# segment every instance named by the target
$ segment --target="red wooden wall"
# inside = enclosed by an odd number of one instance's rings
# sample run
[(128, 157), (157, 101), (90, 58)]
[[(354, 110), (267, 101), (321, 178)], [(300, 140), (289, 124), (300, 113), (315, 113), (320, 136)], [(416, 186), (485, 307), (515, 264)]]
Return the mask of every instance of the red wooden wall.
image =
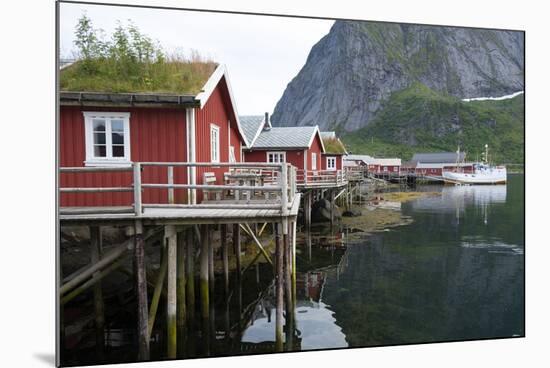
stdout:
[[(83, 111), (105, 111), (130, 112), (130, 137), (131, 161), (136, 162), (187, 162), (186, 109), (154, 108), (109, 108), (105, 109), (62, 106), (60, 117), (60, 167), (84, 167), (85, 155), (85, 132)], [(196, 162), (211, 162), (210, 152), (210, 124), (213, 123), (220, 127), (220, 162), (229, 162), (229, 145), (234, 145), (236, 162), (240, 161), (240, 154), (242, 143), (226, 83), (223, 77), (202, 109), (195, 109), (196, 154)], [(61, 187), (108, 187), (131, 186), (133, 182), (132, 172), (107, 172), (103, 173), (63, 173), (59, 182)], [(131, 205), (133, 201), (133, 194), (129, 192), (117, 193), (61, 193), (61, 206), (106, 206)], [(142, 183), (167, 183), (167, 167), (145, 167), (142, 173)], [(148, 188), (143, 191), (142, 203), (168, 203), (168, 193), (166, 189), (156, 189)], [(203, 184), (203, 172), (212, 171), (217, 173), (218, 184), (222, 184), (223, 174), (228, 168), (197, 168), (197, 184)], [(187, 183), (187, 167), (174, 167), (174, 183)], [(175, 203), (187, 203), (187, 190), (175, 190)], [(198, 201), (203, 199), (199, 190)]]
[[(172, 162), (179, 162), (186, 161), (187, 156), (186, 147), (186, 126), (184, 109), (149, 108), (113, 108), (103, 109), (84, 107), (62, 106), (60, 114), (60, 167), (84, 167), (85, 155), (85, 132), (83, 111), (105, 111), (130, 112), (130, 138), (131, 160), (141, 162), (149, 161)], [(131, 186), (134, 177), (128, 172), (106, 172), (104, 173), (63, 173), (60, 178), (60, 187), (92, 187), (96, 186), (105, 187)], [(133, 201), (133, 194), (129, 192), (115, 193), (63, 193), (60, 198), (61, 206), (82, 206), (131, 205)], [(142, 183), (167, 183), (167, 169), (162, 167), (145, 167), (142, 176)], [(167, 191), (163, 189), (146, 189), (143, 194), (143, 203), (167, 203)], [(186, 183), (187, 176), (184, 168), (176, 168), (174, 172), (174, 181), (180, 183)], [(176, 201), (182, 202), (186, 200), (186, 190), (176, 190)]]
[[(240, 136), (234, 111), (233, 111), (227, 86), (223, 77), (222, 79), (211, 95), (203, 108), (196, 111), (195, 120), (196, 152), (196, 162), (211, 162), (210, 131), (212, 123), (220, 128), (220, 162), (229, 162), (229, 149), (230, 145), (234, 145), (235, 149), (235, 160), (240, 163), (240, 155), (241, 145), (244, 145)], [(216, 184), (223, 184), (223, 173), (229, 170), (227, 167), (197, 167), (196, 180), (197, 184), (204, 184), (204, 172), (215, 172), (217, 180)], [(202, 192), (198, 190), (197, 197), (199, 203), (202, 199)]]

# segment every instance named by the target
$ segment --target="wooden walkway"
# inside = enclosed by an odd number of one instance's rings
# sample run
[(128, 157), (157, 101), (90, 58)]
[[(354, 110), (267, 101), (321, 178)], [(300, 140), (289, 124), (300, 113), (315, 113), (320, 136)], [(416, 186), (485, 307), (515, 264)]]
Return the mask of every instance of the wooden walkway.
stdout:
[[(140, 216), (135, 215), (134, 206), (92, 207), (67, 207), (61, 208), (59, 217), (62, 223), (89, 222), (103, 223), (124, 222), (132, 223), (137, 219), (141, 220), (144, 225), (162, 225), (179, 224), (183, 225), (200, 224), (244, 223), (275, 222), (281, 221), (281, 212), (280, 205), (271, 205), (271, 208), (254, 208), (252, 203), (248, 209), (245, 204), (240, 208), (220, 208), (224, 201), (216, 201), (216, 208), (205, 208), (200, 205), (183, 206), (179, 208), (173, 206), (162, 208), (149, 208), (145, 205)], [(297, 217), (301, 194), (297, 193), (293, 198), (288, 209), (287, 217)], [(227, 201), (229, 207), (233, 201)]]

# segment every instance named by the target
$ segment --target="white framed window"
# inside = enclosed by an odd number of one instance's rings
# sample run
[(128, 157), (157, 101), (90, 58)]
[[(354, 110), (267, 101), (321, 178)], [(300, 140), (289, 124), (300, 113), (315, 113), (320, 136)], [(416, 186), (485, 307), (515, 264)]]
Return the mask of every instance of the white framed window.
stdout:
[(327, 157), (326, 160), (326, 164), (327, 170), (332, 171), (336, 170), (336, 157)]
[(388, 172), (388, 167), (386, 166), (384, 166), (383, 169), (384, 172)]
[(311, 170), (317, 170), (317, 155), (314, 151), (312, 154), (312, 166)]
[(126, 112), (83, 112), (85, 125), (86, 166), (126, 166), (131, 164), (130, 153), (130, 132), (129, 123), (130, 113)]
[(286, 152), (267, 152), (267, 162), (270, 163), (281, 163), (286, 162)]
[(231, 163), (235, 163), (236, 162), (235, 153), (235, 149), (233, 145), (229, 146), (229, 160)]
[(211, 124), (210, 134), (211, 162), (214, 163), (219, 163), (220, 161), (220, 127), (214, 124)]

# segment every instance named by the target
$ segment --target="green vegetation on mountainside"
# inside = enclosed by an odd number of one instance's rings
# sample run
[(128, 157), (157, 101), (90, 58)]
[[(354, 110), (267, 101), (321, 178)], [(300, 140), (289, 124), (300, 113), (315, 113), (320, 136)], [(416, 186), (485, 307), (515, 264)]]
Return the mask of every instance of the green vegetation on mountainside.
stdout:
[(467, 159), (472, 160), (479, 158), (485, 144), (490, 146), (491, 161), (498, 163), (522, 163), (524, 159), (524, 101), (523, 94), (512, 99), (497, 101), (477, 101), (465, 102), (455, 97), (436, 92), (417, 82), (408, 88), (394, 93), (384, 103), (372, 122), (366, 127), (352, 133), (345, 134), (342, 138), (349, 151), (359, 154), (368, 154), (383, 157), (397, 156), (407, 160), (416, 152), (455, 151), (459, 145), (461, 150), (467, 152)]

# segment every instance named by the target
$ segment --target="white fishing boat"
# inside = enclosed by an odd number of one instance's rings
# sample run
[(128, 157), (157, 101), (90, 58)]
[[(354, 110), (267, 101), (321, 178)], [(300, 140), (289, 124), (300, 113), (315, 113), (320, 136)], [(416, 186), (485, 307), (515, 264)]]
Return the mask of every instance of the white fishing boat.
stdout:
[(488, 145), (485, 145), (484, 162), (474, 164), (472, 172), (446, 171), (442, 173), (443, 180), (447, 183), (472, 185), (477, 184), (505, 184), (507, 179), (507, 174), (506, 167), (502, 166), (493, 166), (488, 163)]

